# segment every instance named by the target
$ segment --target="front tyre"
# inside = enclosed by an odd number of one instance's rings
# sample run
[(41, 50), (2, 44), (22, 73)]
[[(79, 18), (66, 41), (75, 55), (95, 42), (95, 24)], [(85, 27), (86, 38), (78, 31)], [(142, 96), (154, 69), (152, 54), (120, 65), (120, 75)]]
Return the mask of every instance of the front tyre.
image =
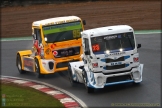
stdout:
[(140, 85), (141, 83), (142, 82), (135, 83), (137, 82), (133, 82), (134, 85)]
[(25, 72), (26, 71), (22, 70), (22, 64), (20, 54), (17, 54), (16, 61), (16, 65), (20, 74), (24, 74)]
[(94, 92), (94, 88), (92, 88), (87, 86), (88, 80), (86, 72), (83, 71), (84, 75), (83, 73), (83, 78), (86, 89), (88, 93), (93, 93)]
[(73, 75), (72, 72), (71, 67), (72, 66), (68, 65), (68, 76), (71, 86), (75, 86), (75, 82), (76, 83), (73, 79)]
[(45, 77), (43, 76), (45, 75), (40, 73), (40, 69), (39, 62), (37, 58), (35, 58), (35, 74), (37, 78), (40, 78)]

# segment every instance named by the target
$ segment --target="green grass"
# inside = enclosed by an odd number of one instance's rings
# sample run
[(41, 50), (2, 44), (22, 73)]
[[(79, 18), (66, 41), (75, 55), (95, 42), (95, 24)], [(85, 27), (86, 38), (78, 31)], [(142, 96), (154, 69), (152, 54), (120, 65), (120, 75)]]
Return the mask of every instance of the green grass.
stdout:
[[(11, 83), (6, 83), (8, 84), (1, 83), (1, 100), (3, 97), (2, 95), (5, 94), (5, 106), (12, 107), (34, 107), (45, 108), (49, 107), (53, 108), (64, 107), (58, 100), (53, 97), (42, 92), (36, 90), (32, 88), (26, 87)], [(1, 102), (0, 108), (2, 105), (2, 99), (1, 101), (0, 104)]]

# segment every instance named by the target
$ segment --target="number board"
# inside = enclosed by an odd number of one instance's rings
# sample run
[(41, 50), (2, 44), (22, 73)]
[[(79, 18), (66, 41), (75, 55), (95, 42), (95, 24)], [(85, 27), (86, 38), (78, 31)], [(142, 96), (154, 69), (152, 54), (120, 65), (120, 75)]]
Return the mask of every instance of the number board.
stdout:
[(93, 44), (92, 47), (93, 52), (101, 51), (100, 50), (100, 45), (98, 44)]

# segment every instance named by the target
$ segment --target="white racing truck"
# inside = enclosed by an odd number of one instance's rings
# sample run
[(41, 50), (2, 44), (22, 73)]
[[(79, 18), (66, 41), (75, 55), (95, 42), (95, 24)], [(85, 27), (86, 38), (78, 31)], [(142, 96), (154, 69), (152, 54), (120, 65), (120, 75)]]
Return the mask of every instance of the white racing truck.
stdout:
[(132, 82), (133, 83), (140, 83), (142, 80), (143, 64), (140, 64), (139, 59), (139, 54), (137, 50), (137, 48), (141, 48), (141, 44), (136, 45), (136, 41), (133, 28), (127, 25), (116, 25), (118, 26), (113, 26), (103, 27), (86, 30), (82, 32), (81, 31), (82, 43), (83, 53), (81, 57), (82, 61), (73, 62), (69, 62), (68, 69), (69, 78), (72, 85), (73, 85), (77, 82), (84, 83), (86, 87), (88, 93), (94, 92), (94, 89), (100, 88), (104, 88), (105, 86), (119, 84), (128, 83)]

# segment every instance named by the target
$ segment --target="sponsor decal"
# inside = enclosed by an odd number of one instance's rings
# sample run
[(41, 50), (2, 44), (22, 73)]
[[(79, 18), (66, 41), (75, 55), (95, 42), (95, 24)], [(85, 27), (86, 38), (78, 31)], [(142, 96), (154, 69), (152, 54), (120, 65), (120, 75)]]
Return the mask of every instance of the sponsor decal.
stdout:
[(108, 54), (105, 54), (105, 57), (108, 57)]
[(46, 49), (45, 53), (49, 55), (49, 53), (52, 51), (49, 49), (50, 48)]
[(106, 40), (108, 40), (117, 38), (117, 35), (113, 35), (115, 36), (107, 36), (103, 38)]
[(128, 55), (126, 56), (124, 56), (124, 58), (125, 60), (131, 57)]
[(81, 42), (75, 42), (71, 43), (63, 44), (58, 45), (57, 43), (57, 47), (60, 47), (71, 46), (75, 44), (81, 44)]
[(33, 59), (29, 58), (23, 58), (24, 63), (24, 67), (28, 69), (29, 71), (33, 71), (34, 70), (33, 66), (34, 68), (34, 64)]
[(98, 42), (102, 42), (103, 41), (102, 38), (100, 38), (96, 37), (98, 38), (94, 37), (94, 41)]
[(118, 52), (114, 53), (110, 53), (109, 55), (118, 55), (125, 54), (125, 52)]
[(57, 51), (53, 51), (53, 55), (56, 56), (58, 55), (58, 52)]
[(40, 55), (41, 49), (41, 47), (39, 45), (38, 40), (34, 40), (34, 45), (33, 45), (35, 48), (37, 52), (37, 55)]
[(24, 59), (24, 65), (27, 66), (33, 66), (33, 62), (29, 60)]
[(79, 19), (71, 19), (69, 20), (68, 20), (64, 21), (66, 20), (53, 22), (47, 23), (45, 25), (45, 26), (49, 25), (60, 24), (72, 22), (79, 21)]
[(111, 66), (120, 65), (123, 63), (121, 62), (113, 62), (112, 61)]
[(96, 83), (93, 72), (90, 72), (90, 80), (94, 86)]

